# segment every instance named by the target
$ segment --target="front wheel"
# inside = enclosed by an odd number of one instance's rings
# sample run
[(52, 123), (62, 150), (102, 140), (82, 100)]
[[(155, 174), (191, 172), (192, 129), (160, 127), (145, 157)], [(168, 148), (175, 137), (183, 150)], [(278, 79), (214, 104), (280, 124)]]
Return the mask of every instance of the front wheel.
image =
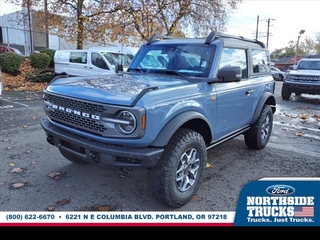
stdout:
[(291, 95), (290, 89), (287, 87), (283, 85), (282, 87), (281, 94), (282, 98), (285, 100), (289, 100)]
[(149, 171), (148, 175), (149, 185), (149, 189), (152, 195), (161, 202), (173, 208), (178, 208), (189, 202), (197, 191), (199, 187), (203, 171), (204, 171), (207, 160), (207, 151), (203, 137), (197, 132), (187, 129), (179, 129), (172, 138), (166, 147), (164, 153), (156, 166)]
[(260, 116), (252, 126), (250, 130), (249, 130), (244, 134), (245, 140), (246, 145), (250, 148), (259, 150), (264, 148), (267, 144), (271, 135), (273, 122), (273, 113), (272, 109), (269, 105), (265, 105), (261, 112)]

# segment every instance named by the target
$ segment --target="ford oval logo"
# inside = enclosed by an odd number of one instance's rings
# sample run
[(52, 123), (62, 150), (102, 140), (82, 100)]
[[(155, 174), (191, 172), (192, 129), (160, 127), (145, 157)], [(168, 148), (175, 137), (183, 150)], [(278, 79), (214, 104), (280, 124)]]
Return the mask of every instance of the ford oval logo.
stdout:
[(295, 192), (295, 188), (292, 187), (288, 185), (271, 185), (273, 186), (269, 186), (266, 190), (266, 192), (272, 195), (289, 195)]

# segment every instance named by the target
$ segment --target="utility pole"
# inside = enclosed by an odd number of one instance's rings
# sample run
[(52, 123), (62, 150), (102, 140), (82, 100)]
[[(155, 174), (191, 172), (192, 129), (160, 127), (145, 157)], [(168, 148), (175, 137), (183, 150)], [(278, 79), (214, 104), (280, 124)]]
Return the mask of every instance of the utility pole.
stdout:
[(259, 15), (257, 16), (257, 20), (256, 33), (256, 38), (258, 41), (258, 31), (259, 19)]
[(268, 48), (269, 39), (269, 35), (270, 35), (269, 31), (270, 27), (270, 21), (272, 20), (276, 20), (274, 19), (270, 18), (266, 21), (268, 22), (267, 33), (267, 44), (266, 44)]
[(46, 48), (49, 49), (49, 37), (48, 22), (48, 5), (47, 1), (49, 0), (44, 0), (44, 6), (45, 10), (44, 12), (45, 16), (44, 14), (45, 20), (45, 26), (46, 42)]

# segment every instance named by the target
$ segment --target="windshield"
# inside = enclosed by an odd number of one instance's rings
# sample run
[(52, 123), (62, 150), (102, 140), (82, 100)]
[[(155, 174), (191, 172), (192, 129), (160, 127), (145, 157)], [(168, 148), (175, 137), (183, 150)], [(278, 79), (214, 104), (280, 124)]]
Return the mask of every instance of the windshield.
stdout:
[(111, 65), (115, 66), (115, 64), (121, 62), (124, 68), (127, 68), (131, 62), (131, 60), (128, 55), (122, 53), (112, 52), (103, 51), (101, 52)]
[(315, 70), (320, 70), (320, 60), (313, 60), (311, 61), (300, 61), (297, 67), (297, 69)]
[(128, 71), (132, 71), (137, 70), (142, 71), (147, 71), (153, 73), (176, 73), (181, 76), (181, 75), (201, 77), (208, 77), (212, 62), (214, 52), (215, 48), (211, 45), (197, 44), (169, 44), (164, 44), (162, 45), (146, 45), (142, 46), (140, 50), (133, 60), (129, 67)]

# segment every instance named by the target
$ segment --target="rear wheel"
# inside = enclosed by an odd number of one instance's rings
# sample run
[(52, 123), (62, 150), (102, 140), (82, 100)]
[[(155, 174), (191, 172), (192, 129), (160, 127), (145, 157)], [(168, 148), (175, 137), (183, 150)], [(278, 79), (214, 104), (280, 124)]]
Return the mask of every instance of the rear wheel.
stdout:
[(289, 100), (291, 95), (290, 89), (284, 85), (282, 87), (281, 95), (284, 100)]
[(251, 129), (244, 134), (245, 140), (246, 145), (250, 148), (259, 150), (264, 148), (267, 144), (269, 140), (272, 131), (273, 119), (273, 114), (272, 109), (269, 105), (265, 105), (261, 112), (260, 116), (252, 126)]
[(194, 131), (186, 129), (179, 129), (166, 147), (163, 155), (157, 165), (149, 171), (148, 175), (149, 185), (149, 189), (153, 196), (161, 202), (173, 208), (178, 208), (189, 202), (198, 190), (203, 172), (204, 171), (207, 159), (207, 151), (203, 137), (198, 133)]

